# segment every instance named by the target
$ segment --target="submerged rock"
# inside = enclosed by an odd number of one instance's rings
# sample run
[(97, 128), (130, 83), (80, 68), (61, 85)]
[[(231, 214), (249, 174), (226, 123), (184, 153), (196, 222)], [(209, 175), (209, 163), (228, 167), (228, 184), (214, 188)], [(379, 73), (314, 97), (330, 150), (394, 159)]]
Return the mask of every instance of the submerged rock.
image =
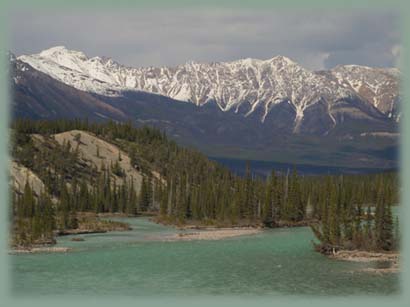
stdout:
[(75, 238), (71, 238), (70, 241), (77, 241), (77, 242), (81, 241), (85, 241), (85, 239), (81, 237), (73, 237)]

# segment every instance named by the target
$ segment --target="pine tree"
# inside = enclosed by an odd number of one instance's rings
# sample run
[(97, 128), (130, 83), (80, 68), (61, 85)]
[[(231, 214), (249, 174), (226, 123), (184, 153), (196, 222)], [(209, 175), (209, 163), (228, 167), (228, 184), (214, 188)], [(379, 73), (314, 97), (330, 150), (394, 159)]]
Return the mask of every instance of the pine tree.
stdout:
[(251, 219), (253, 217), (254, 195), (252, 180), (250, 166), (249, 160), (246, 164), (245, 184), (244, 185), (244, 201), (242, 205), (243, 207), (242, 212), (243, 210), (243, 217), (247, 219)]
[(400, 232), (400, 228), (399, 219), (397, 215), (394, 227), (395, 231), (394, 240), (394, 249), (398, 250), (400, 246), (401, 239)]
[(66, 185), (62, 182), (60, 199), (59, 212), (59, 227), (61, 230), (69, 228), (69, 224), (70, 206), (70, 198)]
[(366, 215), (366, 221), (364, 234), (365, 238), (364, 239), (367, 249), (372, 249), (373, 247), (373, 243), (374, 237), (373, 239), (372, 224), (372, 215), (371, 208), (370, 204), (367, 208)]
[(33, 216), (34, 212), (35, 201), (32, 189), (29, 183), (28, 176), (26, 180), (26, 181), (22, 198), (23, 216), (25, 217), (29, 217)]
[(393, 227), (394, 229), (392, 214), (391, 209), (391, 205), (387, 204), (385, 209), (384, 212), (381, 233), (379, 239), (380, 248), (384, 250), (389, 251), (393, 249), (394, 247), (394, 242)]
[(272, 181), (275, 180), (271, 177), (269, 178), (268, 178), (266, 183), (265, 186), (264, 201), (262, 211), (262, 220), (264, 224), (268, 226), (272, 226), (273, 222), (273, 214), (272, 201), (273, 195), (272, 197), (273, 190), (273, 186)]
[(391, 205), (386, 203), (385, 192), (382, 185), (379, 186), (378, 200), (376, 208), (375, 222), (376, 244), (376, 248), (384, 250), (389, 250), (393, 249), (394, 245), (393, 226), (393, 221), (391, 209)]
[(145, 177), (143, 177), (139, 198), (139, 209), (142, 211), (147, 211), (150, 206), (151, 202), (150, 195), (150, 190), (149, 192), (150, 187), (150, 183), (149, 183), (147, 178)]
[(341, 237), (341, 233), (339, 217), (339, 212), (337, 202), (337, 197), (336, 193), (337, 193), (333, 185), (332, 184), (329, 197), (330, 201), (329, 206), (329, 238), (331, 243), (335, 245), (339, 245)]
[(354, 242), (354, 245), (359, 248), (363, 243), (362, 224), (362, 208), (360, 203), (359, 203), (357, 204), (356, 205), (356, 210), (354, 220), (354, 234), (353, 238)]

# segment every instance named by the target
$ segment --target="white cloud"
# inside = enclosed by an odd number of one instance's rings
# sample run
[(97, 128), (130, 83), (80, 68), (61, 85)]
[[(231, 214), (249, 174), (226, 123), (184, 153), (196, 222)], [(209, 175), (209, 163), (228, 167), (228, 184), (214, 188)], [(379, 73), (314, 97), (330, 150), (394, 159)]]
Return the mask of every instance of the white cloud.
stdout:
[(396, 44), (391, 48), (391, 52), (393, 56), (394, 60), (394, 66), (398, 68), (402, 67), (401, 66), (401, 63), (402, 47), (400, 44)]
[(111, 57), (128, 66), (175, 65), (191, 60), (203, 62), (216, 61), (226, 61), (249, 57), (265, 59), (278, 55), (285, 55), (311, 69), (320, 69), (348, 63), (375, 66), (393, 66), (398, 56), (392, 53), (401, 44), (398, 28), (398, 14), (390, 11), (348, 11), (274, 10), (270, 11), (246, 10), (153, 10), (119, 11), (33, 11), (15, 11), (12, 17), (11, 50), (17, 54), (38, 52), (54, 45), (64, 45), (69, 48), (80, 50), (91, 56), (102, 55)]

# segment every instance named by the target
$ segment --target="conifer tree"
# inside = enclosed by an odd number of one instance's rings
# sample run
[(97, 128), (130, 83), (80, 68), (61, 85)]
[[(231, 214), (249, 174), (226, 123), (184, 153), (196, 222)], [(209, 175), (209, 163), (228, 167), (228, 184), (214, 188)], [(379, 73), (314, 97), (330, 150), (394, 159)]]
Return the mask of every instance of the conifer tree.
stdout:
[(149, 183), (147, 178), (145, 177), (143, 177), (139, 198), (139, 209), (142, 211), (147, 211), (149, 207), (151, 202), (149, 188), (150, 190), (150, 183)]
[(372, 224), (372, 216), (371, 207), (372, 206), (368, 205), (366, 213), (366, 221), (364, 234), (365, 238), (366, 246), (369, 250), (370, 249), (373, 247), (373, 243), (374, 237), (373, 239)]

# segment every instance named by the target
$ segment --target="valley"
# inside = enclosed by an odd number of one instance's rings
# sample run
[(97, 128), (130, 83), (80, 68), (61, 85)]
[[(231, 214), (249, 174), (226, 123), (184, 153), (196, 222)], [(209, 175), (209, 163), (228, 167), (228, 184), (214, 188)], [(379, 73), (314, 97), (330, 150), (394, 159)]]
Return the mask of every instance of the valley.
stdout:
[[(126, 295), (151, 295), (160, 289), (162, 295), (289, 295), (312, 295), (396, 294), (398, 290), (400, 231), (398, 210), (399, 198), (398, 160), (400, 113), (399, 73), (398, 69), (346, 65), (323, 71), (309, 71), (287, 57), (277, 56), (267, 60), (248, 59), (216, 63), (188, 63), (173, 67), (132, 68), (123, 66), (108, 58), (89, 58), (82, 52), (55, 47), (32, 55), (10, 56), (10, 78), (12, 89), (11, 155), (12, 159), (10, 176), (11, 206), (10, 242), (14, 277), (13, 290), (17, 294), (38, 295), (50, 290), (57, 295), (65, 291), (79, 295), (98, 295), (105, 292)], [(33, 262), (40, 267), (39, 274), (33, 272)], [(230, 263), (223, 269), (214, 261)], [(158, 272), (164, 262), (169, 268)], [(119, 288), (117, 280), (128, 285)], [(204, 253), (211, 255), (210, 259), (203, 259)], [(300, 273), (300, 266), (309, 269)]]

